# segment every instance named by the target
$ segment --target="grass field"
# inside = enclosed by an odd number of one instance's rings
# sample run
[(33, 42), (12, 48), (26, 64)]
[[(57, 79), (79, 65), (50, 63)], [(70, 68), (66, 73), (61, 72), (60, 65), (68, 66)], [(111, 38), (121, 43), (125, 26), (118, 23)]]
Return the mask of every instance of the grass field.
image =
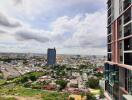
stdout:
[(3, 89), (1, 86), (0, 90), (0, 94), (3, 95), (8, 95), (6, 96), (11, 95), (18, 96), (29, 97), (33, 97), (38, 96), (43, 100), (67, 100), (67, 99), (69, 95), (66, 93), (61, 93), (57, 92), (49, 91), (40, 90), (27, 88), (20, 86), (16, 86), (16, 87), (11, 89), (10, 87), (10, 89), (8, 88), (3, 87)]

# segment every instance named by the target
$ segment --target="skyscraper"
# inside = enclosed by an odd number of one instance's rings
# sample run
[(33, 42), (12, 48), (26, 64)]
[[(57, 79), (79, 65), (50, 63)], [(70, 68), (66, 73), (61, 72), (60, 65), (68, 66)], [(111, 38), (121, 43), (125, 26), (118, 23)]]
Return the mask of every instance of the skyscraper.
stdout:
[(55, 65), (56, 63), (56, 49), (55, 48), (53, 49), (48, 49), (47, 54), (47, 65)]
[(108, 50), (107, 54), (108, 56), (107, 61), (105, 64), (105, 87), (106, 91), (108, 94), (112, 99), (113, 100), (132, 100), (132, 0), (108, 0), (107, 3), (108, 10), (107, 11), (108, 22), (107, 29), (107, 46), (108, 44), (107, 52)]

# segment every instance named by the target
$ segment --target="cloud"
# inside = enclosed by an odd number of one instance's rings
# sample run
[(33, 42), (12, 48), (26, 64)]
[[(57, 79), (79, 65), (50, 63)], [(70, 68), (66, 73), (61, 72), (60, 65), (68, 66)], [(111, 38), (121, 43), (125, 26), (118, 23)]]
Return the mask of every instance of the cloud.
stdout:
[(42, 35), (46, 33), (41, 33), (41, 31), (35, 30), (30, 30), (32, 29), (28, 30), (24, 29), (26, 30), (20, 30), (16, 31), (15, 36), (15, 38), (19, 41), (23, 41), (34, 40), (42, 43), (49, 42), (49, 38)]
[[(63, 40), (60, 42), (58, 43), (63, 43), (61, 44), (65, 46), (63, 47), (68, 47), (75, 48), (79, 47), (84, 48), (105, 48), (106, 46), (106, 27), (105, 29), (106, 23), (106, 16), (105, 11), (99, 10), (101, 11), (97, 12), (91, 14), (87, 13), (83, 15), (75, 15), (77, 16), (73, 17), (74, 18), (66, 16), (58, 18), (55, 22), (53, 22), (51, 26), (52, 26), (53, 32), (54, 35), (58, 35), (58, 34), (62, 36)], [(66, 35), (70, 32), (71, 32), (69, 37), (64, 40), (64, 36), (68, 36)], [(62, 39), (58, 39), (59, 41)]]
[[(106, 19), (105, 4), (106, 0), (66, 0), (65, 2), (62, 0), (5, 0), (0, 4), (0, 8), (4, 13), (0, 13), (0, 43), (2, 41), (14, 41), (20, 44), (13, 44), (14, 46), (12, 50), (17, 51), (19, 51), (22, 49), (26, 52), (26, 50), (30, 52), (31, 51), (35, 52), (44, 49), (44, 50), (49, 47), (53, 47), (60, 48), (57, 52), (65, 53), (69, 53), (88, 54), (88, 52), (93, 53), (103, 54), (106, 49), (106, 27), (105, 29), (106, 23)], [(8, 47), (7, 48), (5, 43), (6, 50), (7, 49), (13, 46), (10, 43)], [(22, 42), (25, 46), (20, 46)], [(33, 47), (33, 50), (29, 49)], [(17, 47), (21, 48), (18, 50)], [(5, 39), (1, 40), (3, 37)], [(33, 44), (37, 43), (37, 45)], [(7, 35), (2, 35), (5, 34)]]
[(10, 6), (6, 8), (9, 9), (13, 8), (11, 12), (14, 14), (15, 13), (17, 13), (19, 17), (24, 17), (24, 19), (31, 20), (36, 20), (43, 19), (47, 20), (48, 19), (53, 20), (59, 16), (63, 16), (69, 14), (72, 16), (76, 15), (78, 13), (92, 13), (98, 10), (106, 8), (104, 6), (106, 2), (106, 0), (65, 0), (65, 2), (62, 0), (11, 0), (9, 1), (7, 0), (7, 2), (11, 2), (12, 3), (9, 3), (13, 5), (8, 5)]
[(20, 27), (21, 25), (21, 23), (13, 19), (12, 19), (0, 12), (0, 26), (2, 26), (10, 28)]
[(0, 34), (8, 33), (6, 31), (2, 30), (0, 30)]
[(13, 0), (14, 5), (18, 5), (23, 3), (23, 0)]
[[(40, 31), (36, 29), (31, 28), (30, 25), (27, 24), (22, 22), (19, 20), (15, 18), (13, 18), (9, 16), (4, 13), (0, 12), (0, 27), (1, 25), (0, 30), (0, 34), (10, 35), (14, 36), (14, 38), (18, 41), (24, 41), (33, 40), (44, 43), (44, 42), (48, 42), (49, 40), (47, 37), (43, 36), (43, 32), (44, 34), (47, 32), (43, 31)], [(8, 31), (5, 31), (6, 30)]]

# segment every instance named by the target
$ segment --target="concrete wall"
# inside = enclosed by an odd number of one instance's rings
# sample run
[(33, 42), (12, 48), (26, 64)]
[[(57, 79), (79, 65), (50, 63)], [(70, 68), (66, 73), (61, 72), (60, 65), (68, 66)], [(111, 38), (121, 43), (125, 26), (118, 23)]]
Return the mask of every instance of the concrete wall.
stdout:
[(114, 4), (114, 20), (116, 20), (118, 18), (119, 14), (119, 0), (113, 0)]

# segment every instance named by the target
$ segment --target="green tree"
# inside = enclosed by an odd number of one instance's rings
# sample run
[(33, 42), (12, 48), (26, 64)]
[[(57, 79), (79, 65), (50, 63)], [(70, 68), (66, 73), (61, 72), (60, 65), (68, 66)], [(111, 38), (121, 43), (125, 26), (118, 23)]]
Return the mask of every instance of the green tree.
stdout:
[(26, 82), (23, 84), (23, 86), (28, 88), (32, 85), (28, 82)]
[(58, 80), (57, 79), (56, 84), (60, 85), (60, 90), (64, 89), (67, 85), (67, 81), (63, 80)]
[(35, 75), (30, 75), (29, 78), (31, 81), (36, 81), (37, 79)]
[(28, 81), (28, 77), (26, 76), (22, 78), (21, 79), (21, 83), (24, 83)]
[(90, 78), (86, 83), (86, 87), (94, 88), (94, 89), (99, 87), (99, 80), (94, 78)]
[(96, 97), (91, 93), (87, 93), (86, 97), (88, 98), (85, 100), (96, 100)]
[(61, 76), (65, 76), (66, 74), (64, 70), (62, 71), (61, 72)]

